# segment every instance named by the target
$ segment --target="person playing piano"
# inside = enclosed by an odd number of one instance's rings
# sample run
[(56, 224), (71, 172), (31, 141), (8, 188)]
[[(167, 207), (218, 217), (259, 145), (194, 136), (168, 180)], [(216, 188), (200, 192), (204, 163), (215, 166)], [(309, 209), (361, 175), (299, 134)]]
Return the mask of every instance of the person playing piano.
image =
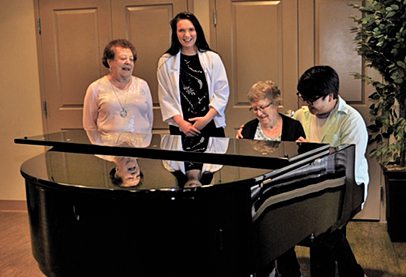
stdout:
[[(304, 128), (307, 138), (299, 138), (299, 141), (308, 141), (326, 143), (336, 146), (343, 144), (356, 144), (355, 163), (355, 180), (358, 185), (364, 184), (365, 189), (364, 196), (364, 202), (367, 194), (367, 186), (369, 182), (368, 167), (367, 160), (365, 154), (367, 146), (368, 136), (365, 122), (359, 112), (345, 102), (345, 101), (339, 94), (339, 77), (336, 71), (330, 66), (314, 66), (305, 71), (298, 81), (297, 90), (297, 94), (300, 99), (307, 104), (297, 111), (293, 117), (301, 122)], [(346, 229), (344, 228), (322, 235), (316, 238), (310, 249), (311, 277), (335, 277), (336, 263), (337, 261), (339, 276), (344, 277), (348, 276), (357, 277), (364, 277), (364, 271), (358, 263), (346, 238)]]
[[(270, 79), (265, 81), (260, 81), (252, 85), (247, 96), (251, 107), (248, 109), (254, 114), (256, 118), (244, 124), (241, 129), (237, 132), (236, 138), (241, 138), (272, 141), (295, 141), (301, 138), (305, 138), (305, 132), (300, 122), (278, 112), (278, 108), (281, 103), (281, 92), (277, 85)], [(295, 255), (294, 247), (279, 257), (276, 262), (276, 275), (287, 276), (292, 277), (301, 276), (300, 267)], [(259, 274), (268, 275), (275, 265), (271, 263), (265, 272)]]
[[(314, 66), (305, 71), (299, 79), (297, 87), (297, 95), (306, 105), (295, 112), (294, 116), (303, 126), (306, 136), (298, 138), (299, 142), (311, 142), (328, 143), (333, 146), (344, 144), (356, 144), (355, 163), (355, 179), (358, 185), (364, 184), (364, 203), (366, 199), (369, 180), (367, 160), (365, 156), (367, 146), (368, 136), (365, 122), (359, 112), (349, 105), (345, 101), (339, 94), (339, 77), (336, 71), (330, 66)], [(333, 232), (325, 234), (317, 238), (310, 249), (311, 262), (311, 277), (335, 277), (336, 265), (337, 261), (339, 276), (343, 277), (348, 276), (365, 276), (364, 271), (358, 263), (346, 238), (346, 227)], [(278, 270), (282, 273), (283, 268), (279, 266), (283, 264), (295, 269), (297, 261), (294, 251), (288, 251), (285, 255), (279, 258)], [(242, 131), (245, 126), (241, 126), (235, 137), (240, 138), (246, 137)], [(298, 276), (296, 275), (282, 275), (286, 276)]]
[[(268, 80), (264, 81), (260, 81), (252, 85), (248, 93), (248, 99), (251, 106), (249, 110), (254, 114), (256, 118), (244, 124), (241, 132), (243, 138), (260, 140), (281, 141), (294, 141), (301, 137), (305, 137), (305, 133), (300, 123), (293, 119), (278, 112), (278, 108), (281, 103), (281, 92), (277, 85), (272, 80)], [(242, 138), (237, 133), (237, 138)]]

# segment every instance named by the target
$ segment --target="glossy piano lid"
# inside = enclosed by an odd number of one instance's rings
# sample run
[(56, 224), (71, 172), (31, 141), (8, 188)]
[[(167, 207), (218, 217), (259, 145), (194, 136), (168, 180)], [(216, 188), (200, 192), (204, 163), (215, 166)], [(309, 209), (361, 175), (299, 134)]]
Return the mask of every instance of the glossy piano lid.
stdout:
[(320, 152), (328, 150), (329, 146), (325, 144), (288, 142), (275, 142), (228, 138), (187, 138), (179, 136), (173, 136), (164, 134), (114, 133), (102, 134), (96, 131), (69, 130), (50, 134), (15, 139), (15, 143), (35, 145), (50, 146), (53, 151), (102, 155), (135, 157), (161, 160), (190, 161), (213, 164), (217, 164), (262, 169), (276, 169), (281, 168)]
[[(23, 163), (21, 170), (22, 175), (27, 179), (29, 184), (37, 184), (45, 187), (52, 188), (56, 187), (70, 189), (74, 188), (89, 189), (116, 190), (141, 191), (148, 190), (178, 190), (184, 187), (180, 180), (176, 177), (184, 172), (183, 162), (141, 158), (137, 158), (137, 165), (143, 175), (143, 179), (137, 186), (131, 187), (126, 187), (114, 184), (109, 173), (118, 166), (106, 156), (74, 153), (67, 153), (51, 151), (45, 153), (35, 157)], [(212, 174), (212, 179), (202, 185), (204, 187), (209, 187), (215, 185), (248, 181), (252, 182), (261, 181), (261, 176), (270, 171), (263, 169), (247, 168), (231, 166), (227, 166), (208, 164), (203, 164), (202, 170), (205, 174)], [(169, 162), (173, 168), (167, 166), (165, 162)]]

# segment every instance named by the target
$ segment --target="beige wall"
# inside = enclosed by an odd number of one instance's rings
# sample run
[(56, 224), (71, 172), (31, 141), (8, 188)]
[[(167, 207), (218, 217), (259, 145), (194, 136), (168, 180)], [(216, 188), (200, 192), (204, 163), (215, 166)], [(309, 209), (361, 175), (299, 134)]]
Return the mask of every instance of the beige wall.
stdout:
[(20, 174), (20, 167), (22, 162), (42, 151), (40, 147), (20, 145), (14, 144), (13, 138), (42, 133), (39, 81), (36, 45), (33, 0), (25, 0), (11, 1), (1, 0), (0, 19), (0, 36), (1, 40), (0, 47), (1, 58), (0, 75), (0, 93), (1, 97), (0, 108), (0, 200), (25, 200), (24, 180)]

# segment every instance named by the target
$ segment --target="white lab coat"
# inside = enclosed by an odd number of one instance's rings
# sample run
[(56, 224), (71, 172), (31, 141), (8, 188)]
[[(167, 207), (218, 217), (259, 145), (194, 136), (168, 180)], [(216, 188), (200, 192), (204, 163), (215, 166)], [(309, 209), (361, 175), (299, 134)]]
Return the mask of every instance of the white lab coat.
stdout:
[[(229, 142), (229, 138), (223, 137), (209, 137), (209, 139), (206, 151), (203, 152), (208, 153), (218, 153), (223, 154), (227, 152)], [(182, 141), (181, 136), (163, 135), (161, 138), (161, 147), (162, 149), (178, 151), (183, 151)], [(185, 166), (183, 161), (163, 160), (162, 161), (164, 168), (171, 172), (180, 171), (185, 174)], [(224, 166), (220, 164), (213, 164), (203, 163), (202, 172), (209, 172), (213, 173), (221, 169)]]
[[(179, 82), (180, 60), (180, 50), (177, 55), (173, 56), (167, 53), (165, 54), (159, 59), (157, 72), (158, 86), (158, 94), (163, 120), (171, 125), (179, 127), (172, 118), (176, 115), (181, 115), (183, 118), (180, 96)], [(218, 113), (214, 118), (214, 122), (217, 128), (226, 126), (225, 112), (229, 97), (229, 85), (224, 65), (219, 55), (212, 51), (208, 51), (202, 52), (198, 51), (199, 60), (204, 72), (208, 84), (210, 104)]]

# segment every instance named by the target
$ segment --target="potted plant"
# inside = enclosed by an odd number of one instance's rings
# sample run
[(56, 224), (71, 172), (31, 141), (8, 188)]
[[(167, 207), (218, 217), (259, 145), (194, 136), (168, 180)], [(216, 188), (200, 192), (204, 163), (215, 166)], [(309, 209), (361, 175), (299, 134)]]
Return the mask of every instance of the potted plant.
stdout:
[[(352, 30), (355, 34), (356, 47), (358, 54), (362, 56), (366, 66), (377, 70), (382, 76), (381, 80), (375, 80), (363, 74), (355, 74), (355, 78), (361, 78), (371, 85), (373, 90), (369, 97), (372, 102), (369, 109), (371, 123), (368, 127), (370, 135), (370, 142), (374, 143), (370, 155), (378, 159), (382, 166), (385, 175), (388, 230), (392, 240), (406, 240), (406, 227), (400, 227), (398, 220), (404, 221), (406, 217), (406, 166), (405, 158), (406, 154), (406, 30), (406, 0), (365, 0), (362, 5), (351, 5), (362, 13), (360, 17), (352, 17), (356, 24)], [(398, 181), (392, 184), (392, 180), (400, 177)]]

